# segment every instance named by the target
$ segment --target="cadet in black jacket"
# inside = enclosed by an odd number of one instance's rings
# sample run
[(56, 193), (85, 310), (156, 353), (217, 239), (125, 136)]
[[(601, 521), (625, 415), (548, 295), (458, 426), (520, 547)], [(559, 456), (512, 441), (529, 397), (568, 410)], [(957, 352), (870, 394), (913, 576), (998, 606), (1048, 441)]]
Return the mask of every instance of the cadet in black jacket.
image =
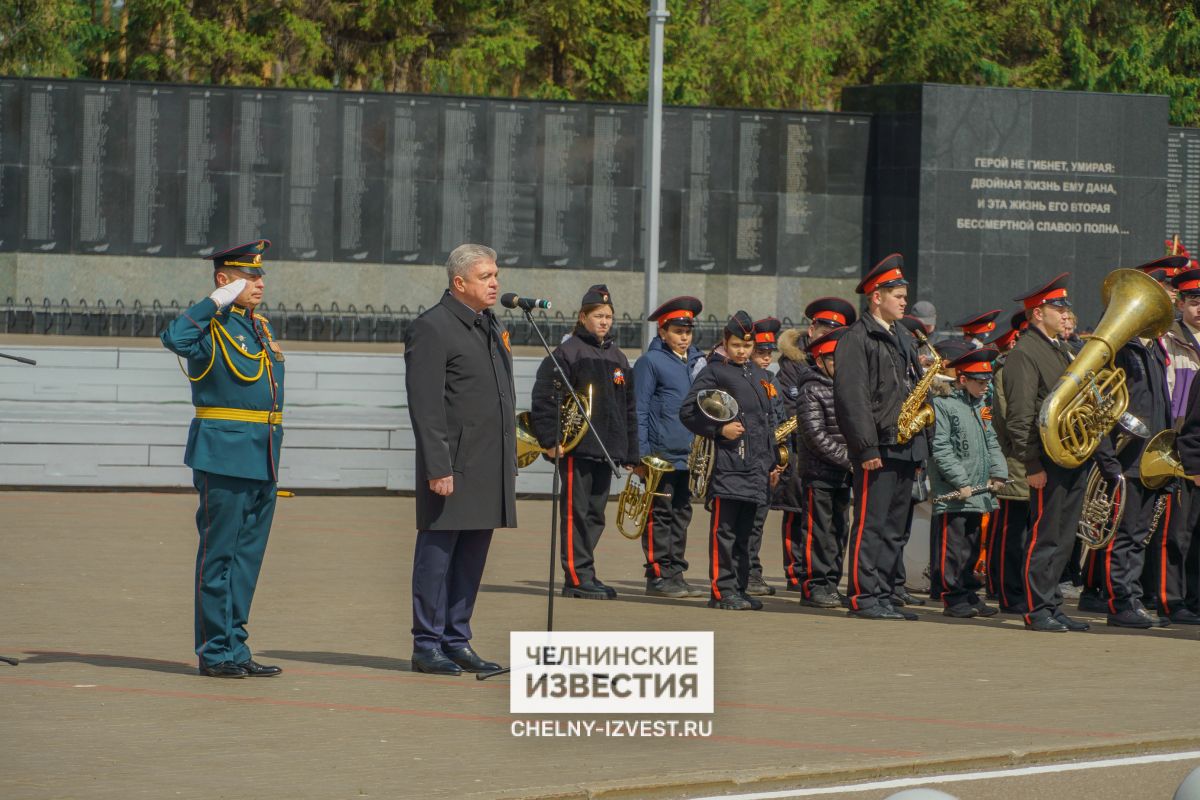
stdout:
[[(771, 374), (769, 370), (773, 354), (778, 348), (777, 339), (782, 323), (776, 318), (768, 317), (754, 322), (754, 347), (751, 357), (753, 363), (768, 373), (774, 390), (772, 394), (770, 427), (773, 431), (790, 417), (777, 376)], [(775, 594), (775, 589), (764, 581), (760, 555), (765, 522), (772, 505), (768, 503), (760, 506), (756, 514), (754, 527), (751, 534), (749, 546), (750, 558), (750, 574), (746, 592), (750, 596), (769, 596)], [(772, 493), (779, 483), (783, 468), (775, 467), (769, 477), (769, 487)], [(783, 444), (791, 449), (794, 437), (789, 437)]]
[[(615, 311), (606, 285), (594, 285), (584, 294), (574, 333), (553, 352), (576, 391), (586, 397), (590, 386), (592, 393), (591, 416), (592, 428), (616, 463), (631, 469), (639, 462), (637, 411), (632, 368), (610, 333)], [(611, 600), (617, 593), (597, 578), (593, 554), (605, 524), (605, 510), (613, 476), (593, 433), (589, 431), (574, 449), (561, 458), (560, 522), (563, 530), (561, 556), (564, 573), (563, 596)], [(554, 453), (557, 409), (554, 366), (548, 357), (539, 367), (532, 395), (531, 412), (533, 431), (549, 456)]]
[[(769, 474), (776, 464), (776, 453), (770, 425), (771, 403), (774, 391), (769, 374), (749, 361), (753, 346), (753, 322), (744, 311), (737, 311), (725, 327), (723, 345), (710, 356), (708, 365), (696, 378), (680, 410), (680, 419), (694, 434), (715, 440), (713, 470), (705, 499), (712, 515), (708, 550), (710, 554), (710, 607), (732, 610), (760, 609), (762, 602), (746, 594), (750, 563), (748, 544), (758, 507), (769, 502)], [(717, 388), (731, 395), (738, 404), (739, 414), (732, 422), (720, 423), (705, 415), (697, 404), (699, 392)]]
[(834, 399), (835, 347), (848, 328), (842, 327), (810, 343), (807, 349), (816, 366), (801, 377), (796, 404), (800, 445), (795, 452), (795, 467), (802, 479), (805, 512), (797, 525), (798, 545), (803, 556), (797, 564), (803, 605), (826, 608), (840, 608), (843, 599), (838, 590), (848, 532), (847, 515), (851, 500), (851, 466), (845, 440), (837, 424)]
[(922, 375), (913, 339), (897, 328), (907, 306), (907, 283), (902, 274), (903, 258), (893, 253), (873, 268), (855, 290), (868, 298), (868, 309), (840, 340), (836, 350), (837, 367), (834, 379), (835, 406), (841, 430), (845, 436), (854, 472), (854, 515), (847, 548), (849, 615), (872, 619), (918, 619), (915, 613), (898, 610), (893, 604), (892, 570), (900, 553), (916, 470), (928, 454), (928, 440), (923, 430), (903, 445), (897, 442), (898, 419), (902, 404)]

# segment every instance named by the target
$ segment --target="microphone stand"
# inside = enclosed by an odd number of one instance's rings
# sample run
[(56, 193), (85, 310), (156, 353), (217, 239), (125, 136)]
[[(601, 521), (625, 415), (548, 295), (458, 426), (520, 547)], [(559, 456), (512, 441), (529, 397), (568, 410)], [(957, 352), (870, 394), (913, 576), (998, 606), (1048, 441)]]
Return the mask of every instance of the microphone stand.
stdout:
[[(536, 333), (555, 370), (554, 386), (556, 417), (555, 442), (561, 442), (562, 422), (562, 393), (565, 388), (579, 412), (587, 422), (588, 429), (587, 433), (592, 435), (616, 477), (620, 477), (620, 471), (595, 429), (587, 410), (583, 408), (578, 395), (553, 353), (545, 337), (528, 309), (523, 309), (526, 318)], [(546, 632), (553, 632), (553, 618), (558, 530), (559, 498), (561, 483), (561, 450), (557, 445), (554, 452), (554, 472), (552, 482), (552, 500), (549, 551), (549, 574), (547, 584), (547, 613)], [(499, 669), (475, 674), (478, 681), (509, 673), (512, 667), (504, 667)]]
[[(30, 365), (36, 365), (37, 361), (27, 358), (4, 353), (0, 353), (0, 358), (4, 358)], [(17, 659), (4, 656), (0, 656), (0, 662), (3, 662), (16, 667), (19, 663)]]

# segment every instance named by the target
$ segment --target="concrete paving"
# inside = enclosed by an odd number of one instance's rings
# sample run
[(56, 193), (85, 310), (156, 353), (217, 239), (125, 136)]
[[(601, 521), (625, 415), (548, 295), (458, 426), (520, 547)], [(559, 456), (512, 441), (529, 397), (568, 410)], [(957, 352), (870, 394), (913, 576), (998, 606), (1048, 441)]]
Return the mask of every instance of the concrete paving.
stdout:
[[(918, 622), (872, 622), (800, 607), (791, 594), (769, 598), (761, 612), (727, 613), (704, 608), (704, 601), (645, 598), (639, 545), (608, 531), (598, 549), (599, 576), (622, 592), (618, 601), (557, 600), (555, 626), (564, 630), (712, 630), (716, 638), (716, 707), (711, 738), (531, 739), (511, 735), (507, 682), (423, 676), (408, 671), (413, 507), (411, 498), (301, 496), (281, 501), (250, 625), (256, 658), (285, 668), (281, 678), (223, 681), (198, 677), (191, 648), (194, 499), (188, 494), (0, 492), (0, 654), (21, 658), (19, 667), (0, 666), (0, 797), (7, 798), (453, 798), (668, 798), (755, 791), (1108, 754), (1197, 748), (1200, 687), (1195, 678), (1199, 629), (1119, 632), (1095, 617), (1089, 634), (1026, 633), (1015, 617), (950, 621), (934, 609), (920, 609)], [(544, 624), (549, 502), (521, 501), (519, 529), (497, 532), (475, 620), (475, 648), (485, 656), (507, 662), (509, 630), (539, 630)], [(781, 586), (777, 516), (768, 519), (764, 558), (771, 581)], [(706, 515), (698, 509), (691, 531), (694, 582), (703, 574)], [(1046, 797), (1086, 796), (1056, 789)]]

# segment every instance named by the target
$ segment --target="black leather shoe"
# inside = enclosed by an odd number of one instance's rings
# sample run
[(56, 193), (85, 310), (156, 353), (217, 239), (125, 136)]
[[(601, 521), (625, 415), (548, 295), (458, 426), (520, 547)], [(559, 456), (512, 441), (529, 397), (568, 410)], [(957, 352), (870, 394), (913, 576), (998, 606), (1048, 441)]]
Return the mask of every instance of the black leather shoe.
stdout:
[(1081, 594), (1076, 608), (1081, 612), (1098, 613), (1106, 614), (1109, 612), (1107, 601), (1103, 598), (1098, 590), (1088, 589)]
[(652, 597), (683, 598), (689, 596), (687, 590), (670, 578), (654, 578), (647, 580), (645, 594)]
[(204, 676), (218, 678), (242, 678), (247, 677), (248, 673), (241, 665), (230, 662), (223, 662), (213, 665), (199, 665), (199, 673)]
[(751, 577), (748, 582), (745, 594), (751, 596), (773, 596), (775, 593), (775, 589), (769, 585), (760, 577)]
[(892, 595), (892, 604), (895, 606), (925, 606), (925, 601), (911, 594), (906, 587), (903, 587)]
[(762, 601), (751, 595), (743, 591), (741, 595), (750, 605), (750, 610), (760, 610), (764, 607)]
[(474, 673), (494, 671), (501, 669), (501, 665), (483, 659), (476, 654), (470, 646), (442, 650), (445, 656), (464, 671)]
[(979, 612), (976, 608), (966, 603), (962, 603), (952, 606), (948, 606), (943, 609), (943, 615), (954, 618), (969, 618), (977, 616)]
[(430, 674), (456, 676), (461, 675), (463, 669), (457, 664), (449, 659), (441, 650), (434, 649), (414, 650), (411, 659), (411, 669), (415, 672)]
[(730, 595), (726, 595), (723, 599), (710, 598), (707, 604), (709, 608), (713, 608), (725, 610), (752, 610), (753, 607), (747, 598), (737, 593)]
[(821, 608), (836, 608), (842, 605), (839, 597), (826, 591), (815, 590), (810, 593), (810, 596), (802, 599), (801, 604), (807, 606)]
[(1069, 631), (1076, 632), (1082, 632), (1090, 630), (1090, 625), (1089, 623), (1074, 619), (1068, 616), (1060, 610), (1054, 614), (1054, 618), (1066, 627)]
[(1143, 616), (1137, 613), (1137, 610), (1132, 609), (1128, 609), (1115, 614), (1109, 614), (1107, 618), (1107, 625), (1117, 627), (1140, 629), (1148, 629), (1154, 627), (1154, 623), (1148, 616)]
[(1068, 627), (1056, 618), (1051, 616), (1042, 616), (1025, 623), (1025, 629), (1040, 632), (1068, 632)]
[(238, 665), (246, 672), (248, 677), (270, 677), (279, 675), (282, 671), (281, 667), (268, 665), (262, 665), (251, 659)]
[(915, 621), (919, 619), (919, 615), (913, 612), (908, 611), (901, 607), (897, 607), (889, 603), (887, 604), (888, 609), (894, 613), (899, 614), (904, 619), (910, 621)]
[(902, 620), (906, 618), (892, 608), (884, 605), (874, 605), (863, 609), (857, 610), (852, 609), (848, 611), (848, 616), (866, 619), (879, 620)]
[(617, 593), (615, 589), (602, 582), (599, 578), (593, 578), (592, 583), (600, 588), (606, 595), (608, 599), (613, 599), (617, 597)]
[(589, 599), (607, 600), (611, 597), (604, 587), (598, 585), (594, 582), (585, 582), (577, 586), (565, 585), (561, 592), (562, 596)]
[(998, 609), (981, 602), (974, 605), (974, 609), (978, 617), (990, 617), (999, 613)]
[(1171, 614), (1169, 618), (1171, 623), (1189, 625), (1200, 625), (1200, 615), (1188, 609), (1182, 609)]

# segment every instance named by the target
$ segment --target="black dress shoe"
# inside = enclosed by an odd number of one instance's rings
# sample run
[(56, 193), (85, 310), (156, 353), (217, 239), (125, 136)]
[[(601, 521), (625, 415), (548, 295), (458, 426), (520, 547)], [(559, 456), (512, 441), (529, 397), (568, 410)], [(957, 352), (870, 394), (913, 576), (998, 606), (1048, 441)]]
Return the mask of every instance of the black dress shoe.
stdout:
[(617, 592), (614, 588), (607, 585), (597, 578), (593, 578), (592, 583), (603, 591), (606, 595), (608, 599), (613, 599), (617, 597)]
[(976, 608), (966, 603), (962, 603), (952, 606), (948, 606), (943, 609), (943, 615), (954, 618), (969, 618), (977, 616), (979, 613)]
[(466, 646), (459, 648), (443, 649), (444, 655), (464, 671), (474, 673), (495, 671), (501, 669), (501, 665), (483, 659), (476, 654), (470, 646)]
[(895, 606), (925, 606), (925, 601), (911, 594), (906, 587), (902, 587), (892, 595), (892, 604)]
[(842, 605), (838, 596), (822, 590), (813, 590), (808, 597), (802, 599), (800, 604), (812, 607), (823, 608), (836, 608)]
[(1081, 594), (1076, 608), (1081, 612), (1100, 613), (1107, 614), (1109, 611), (1107, 602), (1098, 590), (1088, 589)]
[(279, 666), (262, 665), (251, 659), (238, 665), (246, 672), (248, 677), (268, 677), (280, 675), (282, 670)]
[(989, 606), (982, 602), (981, 602), (974, 605), (974, 609), (979, 617), (990, 617), (999, 613), (999, 611), (996, 607)]
[(223, 662), (213, 665), (199, 665), (199, 674), (209, 677), (222, 678), (243, 678), (248, 675), (247, 671), (240, 665), (232, 662)]
[(1169, 618), (1170, 622), (1177, 624), (1194, 625), (1200, 625), (1200, 615), (1188, 609), (1182, 609), (1171, 614)]
[(753, 607), (748, 599), (739, 594), (727, 595), (719, 600), (715, 598), (709, 598), (707, 605), (709, 608), (713, 608), (725, 610), (736, 610), (740, 611), (753, 609)]
[(893, 613), (897, 614), (902, 618), (909, 621), (915, 621), (919, 619), (919, 615), (913, 612), (908, 611), (901, 607), (897, 607), (891, 604), (885, 604), (888, 609)]
[(1107, 618), (1107, 625), (1117, 627), (1140, 629), (1148, 629), (1154, 627), (1154, 622), (1148, 616), (1143, 616), (1137, 613), (1136, 609), (1128, 609), (1115, 614), (1109, 614)]
[[(561, 594), (565, 597), (573, 597), (577, 598), (606, 600), (611, 598), (608, 592), (605, 588), (593, 582), (586, 582), (575, 586), (569, 585), (564, 585)], [(615, 597), (615, 590), (612, 596)]]
[(461, 674), (463, 670), (459, 665), (449, 659), (440, 649), (422, 649), (413, 651), (411, 659), (411, 670), (417, 672), (431, 674), (457, 676)]
[(906, 618), (889, 606), (879, 605), (874, 605), (863, 609), (857, 610), (852, 609), (848, 611), (848, 616), (866, 619), (879, 620), (902, 620)]
[(1039, 632), (1068, 632), (1068, 627), (1053, 616), (1042, 616), (1025, 623), (1025, 629)]
[(1073, 619), (1060, 610), (1054, 614), (1054, 618), (1066, 627), (1069, 631), (1076, 632), (1082, 632), (1090, 630), (1090, 624), (1082, 621)]
[(656, 578), (647, 580), (645, 595), (655, 597), (678, 598), (688, 597), (688, 591), (673, 580), (669, 578)]

